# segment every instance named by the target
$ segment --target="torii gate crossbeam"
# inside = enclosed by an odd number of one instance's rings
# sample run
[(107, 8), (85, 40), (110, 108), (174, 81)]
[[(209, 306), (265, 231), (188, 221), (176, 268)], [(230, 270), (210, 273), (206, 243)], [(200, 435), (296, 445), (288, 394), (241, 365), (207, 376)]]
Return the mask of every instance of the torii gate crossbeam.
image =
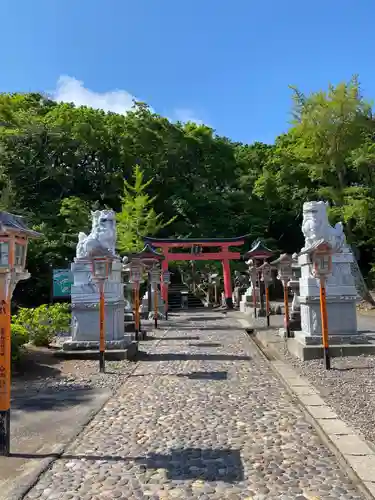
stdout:
[[(236, 238), (210, 239), (162, 239), (147, 237), (144, 238), (145, 243), (150, 245), (155, 248), (159, 248), (163, 253), (164, 259), (161, 263), (163, 271), (168, 271), (168, 262), (179, 260), (194, 260), (199, 261), (218, 260), (222, 262), (223, 272), (225, 301), (228, 308), (233, 308), (232, 291), (230, 264), (230, 260), (237, 260), (241, 259), (241, 253), (229, 250), (233, 246), (240, 246), (244, 245), (246, 236)], [(219, 248), (219, 251), (200, 253), (184, 253), (180, 252), (174, 253), (169, 250), (179, 248), (192, 248), (194, 247), (212, 247)], [(168, 299), (167, 295), (168, 293), (167, 287), (162, 286), (162, 297), (166, 303)]]

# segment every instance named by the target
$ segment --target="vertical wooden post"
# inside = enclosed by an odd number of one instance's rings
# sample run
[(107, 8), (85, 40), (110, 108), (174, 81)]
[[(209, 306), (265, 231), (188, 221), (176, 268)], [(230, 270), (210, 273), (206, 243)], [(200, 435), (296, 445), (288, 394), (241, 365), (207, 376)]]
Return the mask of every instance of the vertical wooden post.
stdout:
[(320, 299), (321, 317), (322, 335), (323, 353), (325, 368), (330, 371), (331, 367), (329, 349), (328, 324), (327, 308), (326, 303), (326, 298), (325, 281), (324, 277), (320, 277)]
[[(168, 285), (163, 282), (161, 284), (161, 296), (165, 304), (166, 309), (166, 313), (167, 315), (168, 307)], [(167, 249), (164, 253), (165, 258), (161, 263), (162, 272), (168, 271), (168, 262), (167, 255), (168, 257), (168, 253)]]
[(265, 282), (265, 289), (266, 307), (266, 315), (267, 325), (269, 328), (270, 324), (270, 309), (269, 296), (269, 292), (268, 283)]
[(230, 264), (229, 259), (225, 258), (222, 261), (223, 270), (224, 286), (224, 290), (226, 306), (229, 308), (227, 309), (233, 309), (232, 289), (231, 278)]
[(105, 373), (105, 303), (104, 286), (104, 282), (100, 280), (99, 287), (100, 294), (99, 309), (100, 333), (100, 344), (99, 365), (99, 369), (101, 373)]
[(165, 297), (164, 305), (165, 309), (165, 319), (168, 320), (169, 305), (168, 296), (169, 284), (167, 283), (162, 283), (161, 285), (161, 289), (164, 286), (166, 290)]
[[(10, 417), (11, 395), (11, 324), (10, 303), (12, 295), (11, 286), (11, 276), (8, 272), (3, 275), (3, 279), (1, 283), (0, 296), (0, 456), (10, 456)], [(14, 239), (9, 237), (8, 242), (8, 246), (9, 255), (8, 260), (10, 269), (14, 268)]]
[(10, 452), (10, 405), (11, 401), (10, 397), (11, 391), (11, 342), (10, 319), (10, 304), (5, 293), (3, 293), (0, 302), (0, 456), (9, 456)]
[(288, 339), (290, 336), (290, 332), (289, 313), (289, 308), (288, 293), (288, 289), (287, 285), (288, 281), (284, 279), (283, 283), (284, 289), (284, 299), (285, 319), (285, 325), (286, 335)]
[(154, 292), (154, 324), (156, 330), (158, 327), (158, 293), (157, 284), (154, 284), (155, 287)]
[(138, 312), (139, 308), (138, 307), (138, 287), (136, 282), (133, 284), (134, 288), (134, 296), (133, 300), (134, 304), (134, 315), (135, 335), (135, 339), (138, 340), (139, 338), (139, 331)]
[(140, 310), (140, 285), (141, 284), (137, 283), (136, 291), (137, 309), (136, 314), (137, 312), (137, 321), (139, 335), (141, 333), (141, 329)]
[(256, 284), (253, 283), (253, 306), (254, 318), (258, 317), (257, 316), (257, 311), (256, 290)]

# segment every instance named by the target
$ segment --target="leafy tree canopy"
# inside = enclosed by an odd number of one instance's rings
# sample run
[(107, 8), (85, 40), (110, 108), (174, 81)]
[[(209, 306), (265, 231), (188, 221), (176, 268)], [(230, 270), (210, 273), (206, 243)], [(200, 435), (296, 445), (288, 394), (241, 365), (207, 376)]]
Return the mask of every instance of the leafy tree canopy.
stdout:
[(118, 245), (120, 252), (140, 250), (144, 234), (165, 237), (228, 237), (248, 234), (250, 243), (260, 236), (276, 251), (294, 252), (302, 246), (301, 221), (302, 203), (307, 200), (322, 199), (330, 201), (332, 222), (343, 220), (349, 240), (361, 251), (361, 268), (367, 273), (374, 264), (375, 206), (375, 122), (371, 104), (362, 94), (358, 78), (354, 77), (349, 81), (306, 95), (295, 87), (291, 88), (292, 123), (288, 132), (276, 138), (274, 144), (241, 144), (217, 135), (213, 129), (204, 125), (173, 123), (151, 111), (145, 103), (135, 102), (132, 110), (125, 115), (55, 102), (40, 94), (0, 94), (0, 208), (27, 216), (30, 223), (44, 233), (44, 238), (30, 245), (28, 266), (33, 278), (17, 286), (15, 296), (21, 302), (47, 302), (51, 266), (65, 266), (73, 257), (78, 232), (89, 230), (91, 209), (110, 207), (118, 213)]

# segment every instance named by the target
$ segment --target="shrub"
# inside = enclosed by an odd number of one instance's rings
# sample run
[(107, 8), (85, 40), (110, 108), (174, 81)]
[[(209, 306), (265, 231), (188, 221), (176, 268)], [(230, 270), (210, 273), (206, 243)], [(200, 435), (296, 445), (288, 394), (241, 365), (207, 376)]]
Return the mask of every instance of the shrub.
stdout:
[(48, 347), (55, 336), (61, 333), (64, 333), (69, 330), (70, 318), (69, 304), (60, 304), (48, 305), (44, 304), (36, 308), (20, 308), (17, 314), (13, 318), (14, 324), (24, 327), (27, 331), (31, 342), (36, 346)]
[(27, 329), (22, 326), (18, 324), (11, 324), (11, 351), (12, 365), (16, 365), (20, 362), (22, 355), (23, 346), (29, 342), (29, 335)]

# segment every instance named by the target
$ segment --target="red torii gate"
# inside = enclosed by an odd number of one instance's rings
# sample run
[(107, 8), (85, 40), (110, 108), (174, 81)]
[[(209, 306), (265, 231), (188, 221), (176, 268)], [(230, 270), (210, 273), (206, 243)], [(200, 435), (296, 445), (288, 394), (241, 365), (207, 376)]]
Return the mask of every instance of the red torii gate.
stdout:
[[(184, 260), (186, 261), (197, 260), (205, 261), (210, 260), (221, 260), (223, 268), (224, 291), (227, 308), (233, 308), (232, 290), (230, 264), (230, 260), (238, 260), (242, 258), (240, 252), (234, 252), (230, 250), (230, 246), (240, 246), (244, 245), (246, 237), (241, 235), (241, 237), (216, 239), (217, 238), (198, 238), (176, 239), (161, 239), (149, 237), (144, 237), (145, 243), (150, 245), (155, 248), (160, 248), (164, 255), (164, 259), (161, 263), (163, 272), (168, 270), (168, 264), (171, 261)], [(206, 247), (218, 247), (220, 251), (196, 253), (170, 252), (171, 249), (180, 248), (193, 248), (195, 247), (201, 248)], [(162, 299), (167, 303), (168, 288), (162, 285)]]

